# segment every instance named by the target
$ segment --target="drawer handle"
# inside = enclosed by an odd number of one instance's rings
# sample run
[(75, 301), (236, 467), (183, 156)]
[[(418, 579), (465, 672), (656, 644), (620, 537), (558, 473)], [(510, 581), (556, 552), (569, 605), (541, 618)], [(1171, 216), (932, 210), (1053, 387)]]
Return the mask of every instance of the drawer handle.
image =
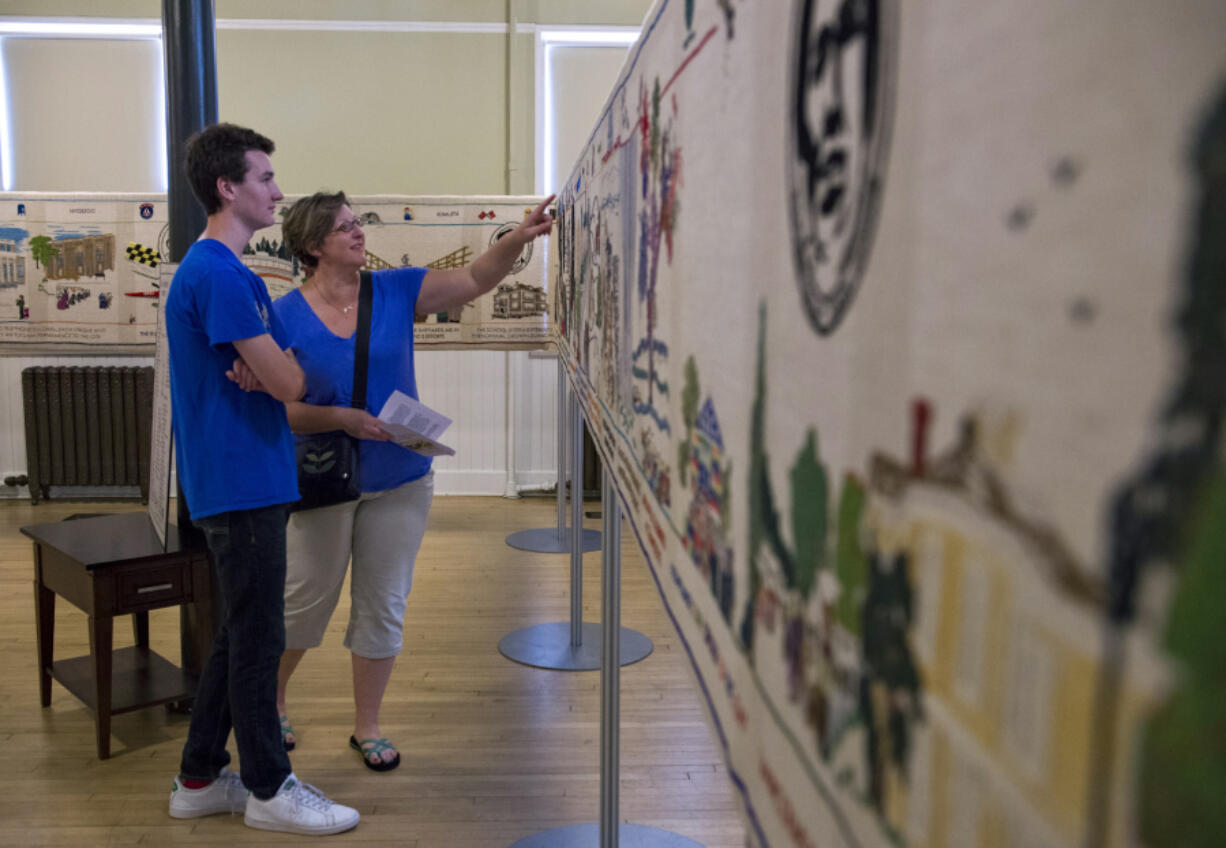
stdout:
[(173, 588), (173, 583), (164, 583), (162, 584), (147, 586), (137, 588), (137, 594), (142, 594), (162, 591)]

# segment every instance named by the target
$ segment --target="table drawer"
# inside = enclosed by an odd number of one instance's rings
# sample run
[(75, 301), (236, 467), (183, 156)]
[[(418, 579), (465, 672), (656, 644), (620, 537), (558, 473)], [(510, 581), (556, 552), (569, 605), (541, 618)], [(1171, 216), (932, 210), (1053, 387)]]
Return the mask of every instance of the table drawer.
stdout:
[(116, 588), (116, 601), (120, 609), (184, 603), (189, 597), (188, 569), (181, 565), (172, 565), (137, 570), (117, 575)]

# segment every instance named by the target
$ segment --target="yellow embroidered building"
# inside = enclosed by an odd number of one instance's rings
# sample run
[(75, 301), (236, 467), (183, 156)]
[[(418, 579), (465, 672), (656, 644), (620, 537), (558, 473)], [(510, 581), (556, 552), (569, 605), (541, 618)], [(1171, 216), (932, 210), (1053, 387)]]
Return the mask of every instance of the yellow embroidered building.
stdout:
[(51, 280), (77, 280), (82, 277), (102, 277), (106, 271), (114, 269), (115, 238), (113, 234), (105, 234), (58, 240), (54, 242), (56, 253), (47, 260), (45, 266), (46, 277)]
[[(1050, 529), (1019, 514), (998, 476), (977, 456), (972, 427), (956, 451), (920, 473), (882, 456), (874, 457), (866, 529), (885, 554), (902, 553), (909, 566), (915, 601), (911, 646), (921, 670), (924, 719), (914, 738), (905, 775), (895, 770), (887, 775), (885, 817), (913, 848), (980, 846), (987, 848), (1069, 848), (1083, 845), (1089, 811), (1089, 775), (1103, 770), (1091, 767), (1096, 715), (1095, 695), (1104, 648), (1103, 590)], [(1116, 699), (1118, 720), (1112, 733), (1107, 845), (1135, 845), (1126, 805), (1141, 724), (1162, 688), (1162, 665), (1152, 647), (1152, 632), (1134, 632), (1128, 636), (1126, 670)]]

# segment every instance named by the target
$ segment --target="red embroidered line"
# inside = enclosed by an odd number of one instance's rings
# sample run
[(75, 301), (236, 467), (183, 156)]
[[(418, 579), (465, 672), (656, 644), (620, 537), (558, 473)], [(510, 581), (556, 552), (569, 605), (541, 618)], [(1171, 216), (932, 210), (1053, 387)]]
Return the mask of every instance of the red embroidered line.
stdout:
[(690, 53), (680, 65), (666, 84), (661, 91), (661, 98), (666, 93), (673, 83), (690, 62), (705, 46), (718, 30), (718, 26), (712, 26), (704, 36), (700, 42)]
[[(661, 91), (661, 99), (671, 86), (696, 55), (701, 51), (718, 30), (718, 25), (711, 27), (702, 39), (680, 64)], [(613, 154), (627, 145), (627, 141), (619, 135), (612, 146), (601, 158), (602, 165), (606, 163)], [(641, 117), (634, 123), (634, 128), (640, 128), (646, 117)]]

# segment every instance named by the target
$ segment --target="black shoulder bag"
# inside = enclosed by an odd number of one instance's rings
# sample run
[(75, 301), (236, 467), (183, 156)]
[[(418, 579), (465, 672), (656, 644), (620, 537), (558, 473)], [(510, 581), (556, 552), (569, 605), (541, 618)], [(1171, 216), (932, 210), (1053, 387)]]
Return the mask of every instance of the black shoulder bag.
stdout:
[[(308, 435), (297, 441), (296, 450), (300, 500), (291, 507), (292, 511), (307, 510), (358, 499), (361, 494), (359, 441), (341, 430)], [(362, 271), (360, 277), (354, 368), (353, 393), (350, 406), (365, 410), (372, 304), (373, 298), (370, 272)]]

